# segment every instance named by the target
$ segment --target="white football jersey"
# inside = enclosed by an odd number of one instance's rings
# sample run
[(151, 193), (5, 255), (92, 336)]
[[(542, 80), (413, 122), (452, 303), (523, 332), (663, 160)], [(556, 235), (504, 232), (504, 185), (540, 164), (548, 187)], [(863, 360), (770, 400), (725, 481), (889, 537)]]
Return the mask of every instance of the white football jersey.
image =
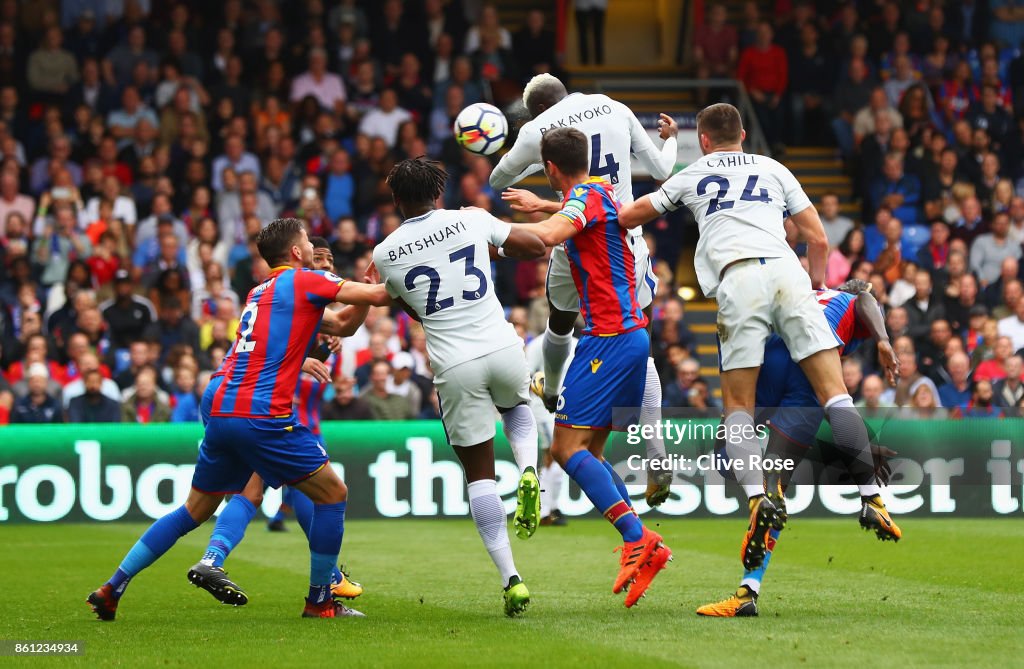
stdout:
[(695, 268), (700, 285), (706, 296), (714, 296), (723, 270), (729, 263), (740, 259), (763, 257), (781, 257), (795, 254), (785, 239), (784, 219), (811, 206), (811, 202), (790, 170), (769, 157), (741, 152), (714, 152), (703, 157), (665, 182), (659, 190), (651, 194), (651, 204), (662, 214), (686, 205), (696, 218), (700, 234), (695, 257)]
[(670, 138), (658, 149), (633, 112), (623, 104), (601, 94), (574, 93), (569, 95), (521, 127), (514, 145), (493, 170), (490, 177), (490, 185), (497, 190), (507, 188), (532, 173), (543, 169), (540, 147), (543, 134), (552, 128), (571, 127), (578, 129), (589, 138), (588, 156), (590, 176), (601, 177), (611, 183), (620, 202), (628, 203), (633, 201), (631, 174), (631, 152), (656, 180), (664, 180), (671, 174), (677, 160), (677, 143), (675, 138)]
[(404, 301), (419, 317), (424, 328), (431, 366), (436, 376), (453, 366), (510, 346), (524, 345), (513, 326), (505, 318), (503, 309), (495, 294), (491, 278), (488, 244), (500, 247), (510, 235), (511, 227), (483, 210), (435, 210), (408, 220), (374, 248), (373, 259), (389, 294)]

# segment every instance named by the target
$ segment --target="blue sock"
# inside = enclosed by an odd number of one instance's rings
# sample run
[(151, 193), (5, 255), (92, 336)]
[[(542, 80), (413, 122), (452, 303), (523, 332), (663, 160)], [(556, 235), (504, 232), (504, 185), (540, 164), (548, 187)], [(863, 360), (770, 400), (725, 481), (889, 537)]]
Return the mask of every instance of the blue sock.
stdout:
[(573, 455), (566, 463), (564, 470), (583, 490), (592, 503), (615, 527), (626, 542), (637, 541), (642, 537), (643, 525), (631, 508), (624, 500), (608, 469), (587, 450), (581, 450)]
[(297, 522), (308, 539), (313, 515), (314, 504), (304, 493), (293, 489), (289, 503), (293, 510)]
[(614, 468), (607, 460), (603, 460), (602, 462), (611, 475), (614, 483), (624, 502), (632, 508), (632, 504), (626, 485)]
[(256, 513), (256, 509), (250, 501), (241, 494), (236, 494), (230, 500), (218, 518), (202, 561), (216, 567), (221, 567), (229, 554), (243, 539), (248, 525)]
[[(312, 520), (314, 504), (305, 494), (298, 490), (293, 488), (289, 488), (290, 496), (288, 503), (292, 507), (297, 522), (307, 537), (309, 537), (310, 527)], [(335, 564), (332, 583), (340, 583), (342, 579), (342, 574)]]
[(154, 562), (173, 546), (177, 540), (197, 527), (198, 525), (188, 512), (184, 505), (154, 522), (131, 549), (122, 561), (119, 567), (107, 583), (113, 587), (113, 596), (119, 599), (125, 590), (131, 578)]
[(330, 585), (332, 576), (336, 568), (342, 542), (344, 527), (345, 502), (334, 504), (315, 504), (313, 508), (312, 521), (309, 534), (310, 560), (310, 584), (308, 600), (313, 603), (323, 603), (330, 595)]
[(741, 583), (742, 586), (746, 586), (755, 593), (759, 593), (761, 583), (770, 561), (771, 556), (781, 531), (772, 528), (769, 532), (765, 555), (762, 563), (758, 569), (745, 571)]

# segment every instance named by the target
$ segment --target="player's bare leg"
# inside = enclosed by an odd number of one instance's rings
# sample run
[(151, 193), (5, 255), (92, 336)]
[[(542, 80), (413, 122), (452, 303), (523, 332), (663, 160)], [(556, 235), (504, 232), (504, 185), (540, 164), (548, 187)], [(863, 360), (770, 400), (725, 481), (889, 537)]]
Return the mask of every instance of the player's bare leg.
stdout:
[(813, 388), (832, 428), (835, 443), (846, 457), (851, 475), (858, 487), (863, 502), (859, 522), (865, 530), (874, 531), (880, 540), (900, 541), (902, 532), (889, 515), (881, 498), (867, 428), (856, 409), (843, 381), (839, 355), (837, 348), (816, 352), (799, 363)]
[(232, 550), (241, 542), (245, 535), (246, 528), (258, 509), (262, 505), (265, 484), (261, 477), (254, 473), (241, 493), (233, 496), (219, 517), (210, 538), (209, 545), (201, 560), (190, 568), (187, 575), (188, 581), (196, 587), (207, 591), (219, 602), (233, 606), (241, 606), (247, 604), (248, 598), (244, 590), (227, 576), (227, 572), (223, 568), (223, 563)]
[(560, 311), (549, 301), (550, 312), (547, 329), (543, 336), (543, 357), (544, 373), (543, 392), (541, 398), (549, 412), (554, 413), (566, 369), (566, 362), (572, 349), (572, 331), (579, 312)]
[[(725, 449), (729, 458), (749, 463), (751, 455), (760, 455), (760, 446), (756, 438), (754, 412), (757, 379), (760, 371), (759, 366), (723, 371), (721, 379), (727, 439)], [(765, 493), (763, 478), (760, 471), (751, 469), (748, 465), (736, 471), (737, 479), (748, 499), (749, 521), (741, 546), (741, 560), (746, 570), (759, 568), (764, 558), (771, 528), (782, 530), (784, 519), (776, 505)]]
[[(651, 425), (661, 421), (662, 415), (661, 411), (663, 399), (661, 380), (652, 355), (647, 357), (646, 376), (640, 414), (640, 424)], [(660, 506), (669, 497), (673, 472), (664, 468), (647, 472), (647, 489), (645, 493), (645, 500), (650, 507)], [(652, 431), (652, 437), (646, 440), (646, 455), (648, 460), (666, 460), (667, 456), (664, 441), (658, 436), (658, 431)], [(647, 330), (651, 335), (653, 322), (653, 303), (643, 310), (648, 322)]]
[(624, 542), (621, 548), (620, 569), (613, 585), (613, 592), (617, 594), (628, 586), (632, 586), (625, 602), (627, 607), (631, 607), (643, 596), (654, 577), (671, 560), (671, 551), (664, 544), (660, 535), (646, 528), (633, 510), (625, 486), (612, 467), (603, 458), (604, 446), (609, 433), (608, 429), (591, 430), (555, 425), (552, 454), (570, 477), (577, 482), (594, 505), (620, 533)]
[(347, 607), (331, 596), (332, 579), (336, 568), (344, 534), (344, 520), (348, 488), (328, 462), (310, 477), (295, 484), (295, 488), (307, 496), (314, 503), (308, 538), (311, 558), (310, 577), (310, 589), (302, 616), (316, 618), (363, 617), (363, 614)]
[(154, 522), (141, 537), (127, 554), (111, 579), (88, 596), (87, 601), (99, 619), (106, 621), (114, 620), (120, 598), (132, 578), (155, 561), (174, 545), (178, 539), (194, 529), (211, 517), (223, 499), (224, 495), (203, 492), (192, 488), (185, 504)]
[(495, 477), (493, 439), (470, 447), (452, 446), (465, 471), (471, 514), (485, 546), (500, 574), (504, 591), (503, 595), (505, 615), (512, 617), (524, 612), (530, 603), (530, 595), (515, 566), (508, 535), (504, 507), (497, 493)]

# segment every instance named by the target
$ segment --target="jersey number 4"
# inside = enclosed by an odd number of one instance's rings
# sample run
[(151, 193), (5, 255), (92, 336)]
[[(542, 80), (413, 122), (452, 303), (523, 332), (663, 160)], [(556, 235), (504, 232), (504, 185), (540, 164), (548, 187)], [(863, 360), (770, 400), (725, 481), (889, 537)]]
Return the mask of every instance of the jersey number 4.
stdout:
[[(706, 195), (710, 186), (714, 185), (718, 188), (716, 194), (710, 199), (706, 215), (710, 215), (719, 211), (732, 208), (736, 202), (726, 199), (730, 185), (729, 180), (724, 177), (715, 175), (709, 175), (701, 180), (697, 185), (696, 193), (699, 197)], [(740, 201), (753, 201), (767, 203), (772, 201), (765, 188), (760, 188), (758, 193), (754, 195), (754, 190), (757, 186), (758, 175), (749, 175), (746, 185), (740, 197)]]
[[(609, 181), (612, 185), (616, 185), (619, 181), (618, 177), (619, 163), (615, 162), (614, 156), (611, 152), (601, 156), (601, 135), (598, 133), (591, 136), (591, 161), (589, 171), (590, 176), (597, 177), (602, 177), (607, 176)], [(606, 163), (601, 166), (602, 157)]]
[[(409, 270), (405, 278), (405, 288), (411, 291), (415, 289), (415, 282), (420, 277), (427, 277), (429, 281), (425, 315), (430, 315), (454, 305), (454, 295), (438, 300), (438, 294), (440, 290), (441, 277), (433, 267), (422, 265)], [(465, 261), (465, 276), (474, 277), (480, 282), (476, 291), (462, 290), (462, 299), (469, 301), (479, 300), (486, 295), (488, 286), (486, 275), (480, 269), (475, 266), (475, 246), (471, 244), (456, 250), (449, 254), (449, 260), (453, 263), (460, 260)]]

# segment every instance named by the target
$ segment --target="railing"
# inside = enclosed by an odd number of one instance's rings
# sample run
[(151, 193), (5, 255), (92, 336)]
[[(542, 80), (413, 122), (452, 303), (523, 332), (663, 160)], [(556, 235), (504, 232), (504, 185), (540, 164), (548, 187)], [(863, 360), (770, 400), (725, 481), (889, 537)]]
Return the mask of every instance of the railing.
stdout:
[(605, 93), (613, 97), (616, 91), (669, 91), (709, 89), (727, 90), (733, 93), (736, 105), (740, 112), (747, 135), (745, 144), (747, 149), (754, 153), (770, 156), (771, 150), (765, 138), (750, 98), (740, 81), (731, 79), (686, 79), (682, 78), (664, 79), (643, 78), (626, 80), (616, 79), (598, 79), (594, 85), (597, 92)]

